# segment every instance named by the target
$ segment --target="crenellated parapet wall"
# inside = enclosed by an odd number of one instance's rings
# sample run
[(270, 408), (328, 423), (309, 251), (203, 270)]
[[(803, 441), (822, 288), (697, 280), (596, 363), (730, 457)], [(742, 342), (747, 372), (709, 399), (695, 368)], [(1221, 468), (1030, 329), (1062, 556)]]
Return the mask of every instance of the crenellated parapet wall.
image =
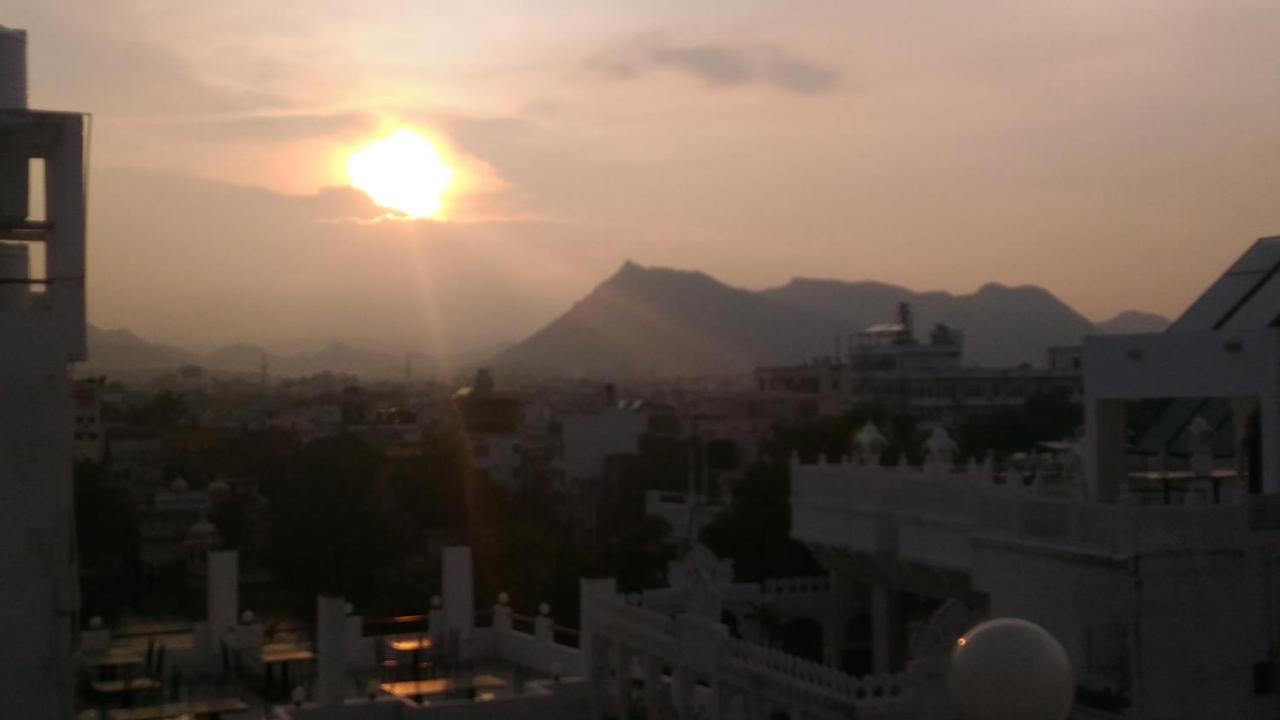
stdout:
[(1041, 486), (1010, 481), (981, 465), (957, 470), (924, 467), (864, 465), (851, 463), (806, 465), (794, 462), (791, 475), (792, 537), (807, 544), (883, 558), (893, 558), (964, 572), (972, 571), (974, 540), (1038, 544), (1060, 550), (1118, 559), (1137, 555), (1188, 550), (1241, 549), (1249, 542), (1249, 508), (1245, 505), (1124, 505), (1093, 502), (1043, 491)]
[(739, 640), (728, 640), (725, 651), (729, 671), (750, 678), (763, 678), (780, 696), (793, 697), (800, 694), (825, 695), (837, 703), (856, 708), (864, 715), (869, 711), (879, 709), (904, 709), (912, 700), (913, 678), (911, 673), (875, 675), (856, 677), (834, 668), (770, 648)]
[(731, 716), (737, 707), (749, 717), (767, 716), (777, 712), (804, 712), (807, 718), (843, 718), (855, 711), (859, 717), (923, 717), (915, 705), (921, 697), (932, 697), (916, 687), (930, 678), (911, 669), (902, 674), (855, 677), (837, 669), (758, 644), (730, 637), (723, 625), (687, 612), (674, 616), (629, 603), (622, 596), (594, 598), (587, 610), (593, 630), (592, 679), (602, 706), (617, 711), (623, 697), (630, 697), (626, 678), (643, 679), (645, 701), (660, 705), (717, 707)]

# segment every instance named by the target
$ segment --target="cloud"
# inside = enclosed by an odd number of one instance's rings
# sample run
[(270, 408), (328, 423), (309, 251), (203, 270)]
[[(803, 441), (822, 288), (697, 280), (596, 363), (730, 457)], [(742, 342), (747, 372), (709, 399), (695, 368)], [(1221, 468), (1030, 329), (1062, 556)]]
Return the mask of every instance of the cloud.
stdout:
[(320, 137), (352, 135), (371, 132), (377, 125), (377, 118), (363, 112), (300, 112), (296, 113), (260, 113), (230, 116), (165, 120), (155, 123), (157, 129), (182, 136), (197, 133), (203, 140), (237, 141), (260, 143), (270, 143)]
[(588, 59), (585, 64), (588, 70), (609, 78), (620, 80), (632, 79), (656, 70), (668, 70), (686, 74), (715, 87), (728, 88), (756, 85), (799, 94), (815, 94), (831, 92), (840, 85), (840, 76), (838, 71), (770, 44), (711, 43), (687, 44), (672, 44), (647, 35)]

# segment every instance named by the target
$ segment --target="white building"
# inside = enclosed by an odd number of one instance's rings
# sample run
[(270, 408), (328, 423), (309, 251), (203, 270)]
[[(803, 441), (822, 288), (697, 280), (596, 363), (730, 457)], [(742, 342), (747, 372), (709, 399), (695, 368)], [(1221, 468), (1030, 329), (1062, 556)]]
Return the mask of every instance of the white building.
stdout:
[[(1084, 349), (1086, 432), (1074, 469), (1052, 475), (1038, 473), (1030, 485), (985, 463), (955, 468), (954, 445), (935, 436), (924, 468), (888, 467), (858, 462), (792, 467), (793, 536), (811, 547), (832, 572), (849, 605), (870, 608), (875, 668), (890, 671), (910, 668), (914, 653), (907, 642), (908, 607), (962, 606), (975, 617), (1016, 616), (1042, 624), (1064, 645), (1075, 669), (1079, 717), (1154, 718), (1273, 718), (1280, 710), (1276, 658), (1280, 648), (1280, 598), (1276, 593), (1280, 542), (1280, 330), (1272, 325), (1280, 314), (1280, 238), (1261, 240), (1164, 334), (1088, 337)], [(1231, 405), (1234, 454), (1215, 456), (1212, 427), (1201, 419), (1187, 423), (1191, 456), (1183, 466), (1162, 466), (1126, 453), (1125, 403), (1146, 398), (1194, 400), (1219, 397)]]
[[(72, 497), (73, 409), (68, 363), (85, 359), (85, 139), (89, 128), (85, 115), (26, 109), (26, 32), (0, 27), (0, 348), (0, 544), (0, 572), (6, 611), (0, 615), (0, 716), (19, 718), (66, 718), (72, 715), (72, 668), (70, 654), (78, 610)], [(31, 193), (32, 165), (43, 166), (44, 193)], [(42, 247), (44, 258), (42, 271), (31, 260)], [(31, 199), (43, 197), (43, 208)]]
[(586, 485), (603, 480), (606, 460), (611, 456), (637, 453), (639, 449), (639, 438), (648, 428), (648, 418), (635, 403), (620, 403), (615, 401), (595, 411), (569, 414), (562, 418), (563, 468), (563, 492), (579, 491)]

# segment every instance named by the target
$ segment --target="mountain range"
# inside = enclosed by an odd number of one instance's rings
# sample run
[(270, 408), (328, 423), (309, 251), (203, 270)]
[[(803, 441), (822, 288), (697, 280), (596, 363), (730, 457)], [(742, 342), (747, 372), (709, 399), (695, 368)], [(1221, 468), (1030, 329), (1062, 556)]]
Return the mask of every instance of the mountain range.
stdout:
[[(986, 284), (973, 293), (920, 292), (881, 282), (796, 278), (782, 286), (758, 291), (732, 287), (702, 272), (642, 266), (629, 261), (555, 320), (527, 338), (490, 357), (453, 358), (451, 363), (417, 353), (410, 358), (417, 377), (490, 361), (496, 367), (537, 373), (604, 378), (662, 377), (744, 373), (760, 365), (797, 362), (836, 351), (852, 333), (873, 323), (895, 321), (900, 301), (911, 304), (918, 335), (923, 336), (938, 322), (965, 332), (965, 363), (992, 366), (1042, 364), (1048, 346), (1078, 344), (1086, 334), (1162, 331), (1170, 321), (1156, 314), (1128, 311), (1096, 325), (1041, 287)], [(301, 376), (327, 371), (352, 373), (366, 378), (403, 378), (407, 356), (351, 343), (332, 342), (307, 352), (273, 353), (254, 345), (238, 343), (204, 354), (148, 341), (124, 329), (106, 330), (90, 326), (88, 371), (132, 378), (154, 376), (192, 363), (220, 373), (257, 374), (265, 357), (272, 376)]]
[[(991, 366), (1043, 364), (1047, 347), (1079, 344), (1085, 335), (1106, 332), (1040, 286), (1010, 287), (991, 283), (970, 294), (919, 292), (886, 283), (797, 278), (780, 287), (757, 291), (732, 287), (700, 272), (645, 267), (629, 262), (552, 323), (498, 355), (496, 364), (536, 371), (586, 376), (654, 377), (748, 372), (758, 365), (797, 362), (836, 351), (852, 332), (878, 322), (895, 321), (899, 302), (911, 303), (918, 336), (941, 322), (965, 332), (966, 363)], [(1158, 324), (1158, 316), (1126, 313), (1107, 323), (1124, 328), (1129, 321)]]
[(265, 359), (270, 375), (278, 377), (300, 377), (328, 371), (353, 374), (364, 378), (383, 379), (404, 377), (408, 361), (417, 376), (439, 372), (443, 366), (438, 360), (419, 353), (401, 354), (340, 342), (329, 342), (312, 351), (289, 353), (274, 353), (255, 345), (237, 343), (203, 354), (173, 346), (150, 342), (125, 329), (105, 330), (89, 325), (89, 357), (85, 371), (129, 379), (144, 379), (171, 372), (185, 365), (197, 365), (214, 372), (241, 375), (258, 375)]

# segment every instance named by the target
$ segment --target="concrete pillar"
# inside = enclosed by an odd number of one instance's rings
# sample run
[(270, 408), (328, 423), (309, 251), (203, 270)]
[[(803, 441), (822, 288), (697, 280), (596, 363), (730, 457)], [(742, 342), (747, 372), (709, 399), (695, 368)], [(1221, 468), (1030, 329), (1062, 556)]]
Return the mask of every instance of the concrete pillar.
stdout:
[(644, 699), (647, 718), (654, 720), (660, 716), (659, 712), (660, 698), (665, 690), (661, 668), (661, 662), (659, 658), (647, 655), (641, 660), (644, 674)]
[(216, 641), (224, 637), (229, 630), (233, 630), (238, 625), (238, 552), (234, 550), (210, 551), (207, 558), (207, 618), (210, 636)]
[[(509, 632), (512, 628), (512, 611), (509, 605), (498, 603), (493, 606), (493, 628), (498, 631)], [(584, 632), (583, 637), (583, 650), (588, 653), (587, 659), (589, 660), (589, 652), (587, 649), (586, 640), (588, 639)]]
[(375, 661), (373, 639), (364, 638), (363, 617), (352, 612), (347, 612), (344, 620), (345, 642), (345, 650), (348, 668), (363, 668), (374, 667)]
[(596, 660), (586, 667), (590, 683), (592, 710), (592, 718), (598, 718), (607, 717), (610, 713), (610, 698), (608, 690), (610, 664), (606, 661), (611, 657), (611, 644), (606, 638), (598, 637), (593, 640), (591, 655)]
[(1117, 501), (1125, 475), (1125, 410), (1123, 401), (1106, 399), (1086, 398), (1086, 418), (1085, 467), (1088, 478), (1090, 496), (1089, 500), (1106, 503), (1113, 503)]
[(614, 702), (616, 706), (617, 717), (622, 718), (629, 717), (628, 713), (630, 696), (631, 680), (630, 664), (632, 656), (623, 645), (615, 645), (612, 659), (615, 672), (616, 681)]
[(1235, 397), (1231, 399), (1233, 426), (1235, 464), (1237, 475), (1237, 484), (1234, 490), (1236, 494), (1235, 501), (1244, 502), (1244, 497), (1249, 494), (1249, 433), (1250, 417), (1258, 411), (1258, 400), (1254, 397)]
[(879, 674), (887, 674), (892, 672), (897, 664), (898, 658), (897, 638), (900, 621), (900, 608), (896, 593), (882, 583), (871, 586), (872, 650), (872, 657), (873, 672)]
[(539, 606), (539, 614), (534, 620), (534, 634), (537, 639), (546, 643), (554, 643), (554, 622), (550, 615), (550, 608), (545, 602)]
[(474, 588), (471, 551), (469, 547), (464, 546), (444, 547), (443, 556), (443, 578), (444, 606), (448, 631), (456, 631), (460, 641), (464, 641), (471, 635), (474, 624)]
[(439, 596), (432, 597), (432, 606), (428, 614), (428, 632), (434, 642), (438, 645), (444, 643), (448, 635), (448, 619)]
[(617, 594), (616, 580), (612, 578), (590, 579), (580, 579), (580, 616), (579, 621), (580, 639), (579, 646), (585, 654), (584, 662), (589, 668), (591, 661), (590, 653), (592, 646), (594, 620), (592, 616), (593, 605), (599, 599), (614, 598)]
[(317, 599), (317, 628), (316, 632), (317, 672), (315, 688), (315, 700), (322, 705), (341, 705), (346, 697), (346, 600), (340, 597), (320, 595)]
[(672, 696), (676, 711), (676, 716), (681, 720), (692, 720), (695, 716), (694, 698), (693, 694), (696, 682), (690, 669), (678, 666), (673, 668), (672, 683)]

